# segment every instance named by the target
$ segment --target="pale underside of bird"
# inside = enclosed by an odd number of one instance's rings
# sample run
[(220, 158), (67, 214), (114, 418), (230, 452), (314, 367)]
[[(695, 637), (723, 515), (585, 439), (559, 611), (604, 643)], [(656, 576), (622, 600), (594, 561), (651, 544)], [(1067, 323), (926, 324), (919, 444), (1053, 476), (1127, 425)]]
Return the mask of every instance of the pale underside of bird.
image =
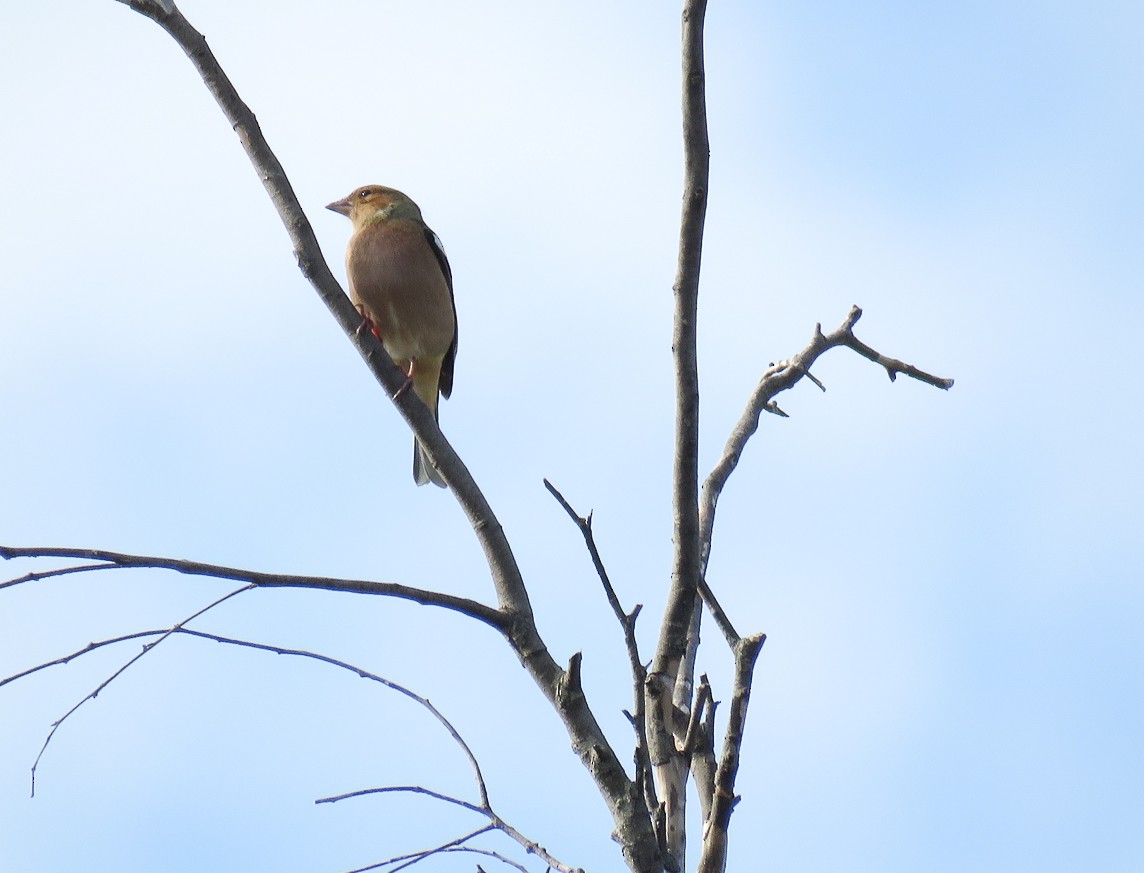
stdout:
[[(450, 266), (438, 238), (424, 223), (418, 206), (403, 193), (380, 185), (363, 186), (327, 208), (349, 217), (355, 229), (347, 247), (346, 264), (350, 297), (395, 363), (407, 374), (409, 386), (438, 419), (438, 394), (450, 397), (457, 346), (457, 327)], [(414, 440), (414, 478), (418, 485), (432, 482), (445, 488), (444, 479), (429, 459), (420, 441)]]

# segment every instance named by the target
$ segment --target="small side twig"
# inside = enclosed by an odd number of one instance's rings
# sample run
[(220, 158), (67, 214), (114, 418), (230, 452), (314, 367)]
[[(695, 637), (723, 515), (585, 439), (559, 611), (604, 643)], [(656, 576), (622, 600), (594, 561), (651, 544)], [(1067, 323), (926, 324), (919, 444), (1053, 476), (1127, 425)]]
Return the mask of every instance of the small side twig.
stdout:
[[(636, 781), (647, 788), (653, 784), (647, 776), (650, 765), (647, 749), (644, 684), (647, 676), (646, 669), (640, 657), (635, 631), (636, 620), (643, 606), (637, 603), (631, 612), (625, 612), (611, 582), (594, 539), (591, 514), (585, 517), (578, 514), (562, 494), (546, 477), (543, 481), (546, 488), (563, 509), (580, 531), (591, 559), (614, 615), (621, 626), (628, 656), (633, 686), (633, 711), (630, 720), (637, 734), (637, 747), (635, 757), (637, 770)], [(655, 809), (654, 789), (647, 797), (649, 809)]]
[(733, 648), (740, 638), (738, 633), (707, 582), (705, 575), (706, 569), (706, 560), (704, 556), (704, 574), (699, 577), (699, 592), (713, 619), (725, 638), (729, 646)]
[[(561, 493), (546, 477), (542, 483), (577, 526), (583, 537), (594, 567), (605, 591), (605, 595), (617, 619), (625, 629), (625, 639), (630, 625), (634, 623), (624, 611), (616, 594), (594, 540), (591, 512), (587, 517), (580, 516), (571, 506)], [(636, 657), (638, 663), (638, 651)]]
[[(765, 411), (786, 415), (773, 404), (776, 395), (791, 388), (806, 376), (823, 391), (824, 385), (810, 374), (810, 368), (821, 355), (834, 348), (846, 347), (884, 367), (892, 380), (900, 373), (946, 391), (953, 386), (955, 380), (933, 375), (909, 364), (881, 354), (856, 338), (852, 331), (863, 313), (859, 306), (853, 306), (839, 327), (826, 335), (818, 324), (811, 342), (792, 358), (770, 366), (763, 374), (726, 443), (722, 455), (703, 484), (700, 508), (700, 522), (702, 549), (702, 566), (704, 574), (709, 561), (717, 502), (726, 483), (737, 465), (748, 442), (757, 430), (761, 414)], [(700, 587), (701, 595), (718, 622), (722, 611), (709, 586), (705, 582)], [(730, 647), (734, 648), (739, 639), (723, 628)]]

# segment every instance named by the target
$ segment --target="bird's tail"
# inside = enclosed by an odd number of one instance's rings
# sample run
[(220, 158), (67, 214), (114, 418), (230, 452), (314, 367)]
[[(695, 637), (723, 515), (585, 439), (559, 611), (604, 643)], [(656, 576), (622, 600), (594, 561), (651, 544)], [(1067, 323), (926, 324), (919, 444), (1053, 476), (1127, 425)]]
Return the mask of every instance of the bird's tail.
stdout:
[(436, 485), (443, 488), (447, 486), (441, 475), (426, 455), (420, 441), (415, 438), (414, 443), (413, 476), (417, 485), (421, 486), (431, 482)]
[[(438, 391), (439, 369), (423, 364), (414, 374), (414, 390), (430, 409), (435, 421), (439, 419), (439, 395)], [(441, 475), (429, 459), (420, 441), (414, 438), (413, 472), (416, 485), (421, 486), (430, 482), (442, 488), (447, 487)]]

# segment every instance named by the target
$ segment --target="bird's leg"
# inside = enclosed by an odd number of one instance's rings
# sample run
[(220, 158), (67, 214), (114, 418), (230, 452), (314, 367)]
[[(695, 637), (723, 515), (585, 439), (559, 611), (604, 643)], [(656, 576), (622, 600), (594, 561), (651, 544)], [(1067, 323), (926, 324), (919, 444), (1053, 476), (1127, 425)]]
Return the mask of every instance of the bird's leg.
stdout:
[(382, 338), (379, 328), (370, 316), (365, 312), (364, 307), (360, 304), (356, 304), (356, 308), (362, 318), (362, 322), (356, 330), (355, 335), (360, 337), (367, 329), (381, 342)]
[(393, 401), (397, 400), (408, 391), (413, 384), (413, 377), (415, 369), (415, 359), (411, 358), (409, 364), (406, 380), (393, 396)]

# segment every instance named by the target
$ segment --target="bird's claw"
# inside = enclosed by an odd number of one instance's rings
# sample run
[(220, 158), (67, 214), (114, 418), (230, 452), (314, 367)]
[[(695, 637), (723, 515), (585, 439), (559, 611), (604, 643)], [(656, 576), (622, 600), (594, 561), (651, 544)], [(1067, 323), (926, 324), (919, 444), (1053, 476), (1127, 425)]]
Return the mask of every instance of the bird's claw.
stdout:
[(405, 380), (399, 389), (395, 393), (392, 399), (395, 401), (399, 400), (403, 395), (407, 393), (410, 388), (413, 384), (413, 379), (410, 374)]
[(379, 342), (383, 340), (379, 329), (377, 325), (365, 312), (360, 304), (356, 307), (363, 320), (355, 332), (355, 336), (359, 337), (363, 335), (367, 330), (372, 333)]

